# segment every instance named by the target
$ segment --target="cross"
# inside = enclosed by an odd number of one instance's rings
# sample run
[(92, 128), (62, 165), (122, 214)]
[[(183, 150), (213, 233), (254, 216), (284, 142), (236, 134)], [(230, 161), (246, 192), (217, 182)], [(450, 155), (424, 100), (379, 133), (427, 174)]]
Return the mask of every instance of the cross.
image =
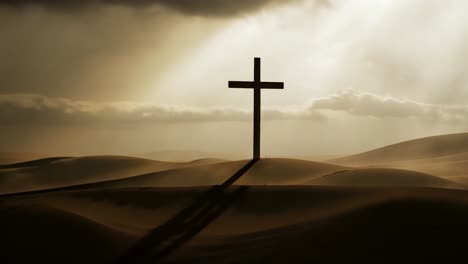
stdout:
[(229, 81), (228, 86), (230, 88), (253, 88), (254, 92), (254, 119), (253, 125), (254, 129), (253, 142), (253, 160), (260, 160), (260, 130), (261, 108), (261, 89), (284, 89), (284, 82), (261, 82), (261, 62), (260, 58), (254, 58), (254, 82), (244, 81)]

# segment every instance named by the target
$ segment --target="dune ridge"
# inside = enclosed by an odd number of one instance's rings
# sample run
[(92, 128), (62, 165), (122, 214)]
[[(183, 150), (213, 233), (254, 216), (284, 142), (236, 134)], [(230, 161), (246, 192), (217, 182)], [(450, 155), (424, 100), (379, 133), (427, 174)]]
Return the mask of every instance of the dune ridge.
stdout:
[(390, 186), (397, 187), (402, 186), (423, 187), (446, 188), (465, 189), (465, 186), (442, 178), (427, 174), (408, 170), (384, 168), (357, 168), (359, 169), (345, 170), (322, 176), (322, 177), (303, 183), (306, 185), (326, 185), (349, 186)]
[(351, 165), (373, 164), (386, 163), (401, 161), (436, 158), (446, 156), (468, 153), (468, 133), (458, 133), (456, 134), (449, 134), (415, 139), (394, 144), (372, 150), (358, 154), (331, 160), (329, 162), (338, 164)]
[[(101, 156), (97, 157), (88, 157), (64, 159), (50, 162), (38, 167), (17, 168), (0, 170), (0, 193), (4, 194), (52, 189), (63, 190), (89, 188), (142, 187), (175, 187), (208, 186), (220, 184), (248, 162), (247, 160), (216, 163), (218, 160), (201, 160), (185, 163), (172, 163), (112, 156)], [(409, 186), (451, 188), (465, 188), (464, 184), (413, 171), (389, 169), (361, 169), (311, 161), (287, 159), (262, 159), (253, 166), (247, 173), (234, 184), (241, 185), (328, 185), (359, 186), (363, 185), (386, 186)], [(333, 177), (322, 177), (330, 174), (337, 174)]]
[(0, 204), (0, 225), (6, 227), (2, 235), (3, 245), (2, 261), (7, 263), (102, 263), (111, 261), (118, 252), (126, 248), (136, 238), (129, 235), (103, 225), (74, 213), (69, 210), (62, 210), (33, 202), (28, 204), (23, 203), (10, 205)]
[[(0, 169), (0, 193), (32, 191), (35, 190), (61, 187), (127, 177), (131, 175), (163, 170), (179, 166), (182, 164), (169, 162), (163, 162), (120, 156), (91, 156), (85, 157), (59, 159), (45, 159), (23, 163), (19, 167)], [(28, 167), (28, 164), (33, 166)]]
[(468, 184), (468, 133), (462, 133), (458, 134), (450, 134), (424, 138), (407, 141), (362, 153), (332, 160), (329, 160), (330, 163), (342, 165), (364, 167), (386, 167), (416, 171), (436, 176), (464, 185)]
[[(228, 207), (220, 207), (219, 214), (194, 237), (178, 245), (173, 253), (162, 259), (162, 263), (283, 263), (287, 262), (338, 263), (348, 262), (369, 263), (435, 262), (440, 263), (455, 262), (468, 248), (465, 242), (468, 231), (468, 192), (463, 184), (464, 168), (468, 168), (467, 133), (432, 137), (404, 142), (372, 151), (334, 160), (337, 164), (280, 158), (260, 160), (234, 184), (250, 186), (230, 186), (229, 193), (242, 188), (242, 195), (233, 195)], [(200, 197), (230, 177), (250, 160), (227, 161), (216, 159), (202, 159), (185, 162), (165, 162), (118, 156), (94, 156), (73, 158), (49, 158), (0, 167), (0, 192), (38, 190), (44, 191), (0, 196), (0, 224), (7, 227), (7, 233), (0, 239), (9, 245), (0, 258), (11, 262), (78, 263), (101, 263), (116, 259), (131, 246), (157, 227), (163, 226)], [(192, 208), (202, 218), (211, 211)]]
[[(392, 246), (392, 256), (380, 262), (384, 263), (401, 262), (404, 257), (416, 260), (430, 256), (439, 261), (451, 259), (455, 252), (463, 252), (468, 249), (464, 241), (468, 231), (468, 192), (460, 190), (409, 187), (397, 188), (312, 186), (256, 186), (248, 189), (241, 199), (235, 200), (234, 204), (197, 236), (168, 257), (162, 263), (191, 263), (195, 260), (205, 263), (254, 263), (265, 262), (280, 263), (303, 260), (330, 263), (341, 263), (345, 260), (374, 263), (376, 257), (383, 254)], [(100, 263), (104, 259), (115, 258), (131, 243), (143, 235), (145, 231), (165, 221), (207, 189), (207, 187), (185, 188), (134, 188), (94, 189), (51, 193), (28, 197), (11, 198), (0, 201), (0, 212), (8, 212), (8, 217), (0, 219), (0, 223), (11, 226), (6, 239), (23, 239), (30, 234), (37, 234), (36, 239), (20, 243), (24, 250), (36, 246), (35, 259), (60, 262), (69, 258), (66, 254), (74, 244), (93, 240), (88, 244), (81, 246), (81, 253), (74, 256), (75, 263), (86, 260), (90, 263)], [(16, 259), (24, 252), (12, 249), (6, 252), (7, 258)], [(58, 235), (40, 235), (57, 229), (65, 236), (77, 239), (59, 239)], [(58, 244), (57, 248), (66, 247), (64, 254), (57, 254), (46, 247)], [(137, 226), (144, 229), (126, 236), (128, 226)], [(29, 228), (27, 234), (20, 229), (24, 224)], [(362, 252), (361, 248), (372, 249), (372, 253)], [(93, 248), (104, 248), (102, 252), (95, 253)], [(98, 254), (95, 259), (89, 259), (90, 254)], [(378, 243), (383, 238), (386, 243)], [(42, 244), (37, 246), (38, 238)], [(39, 221), (35, 225), (30, 221)]]
[[(325, 185), (348, 186), (402, 186), (448, 188), (465, 189), (464, 185), (431, 175), (407, 170), (383, 168), (364, 169), (339, 166), (323, 163), (299, 160), (285, 159), (263, 159), (258, 162), (237, 181), (234, 185)], [(181, 187), (215, 185), (222, 182), (248, 161), (236, 161), (204, 166), (181, 168), (159, 172), (103, 183), (107, 187)]]

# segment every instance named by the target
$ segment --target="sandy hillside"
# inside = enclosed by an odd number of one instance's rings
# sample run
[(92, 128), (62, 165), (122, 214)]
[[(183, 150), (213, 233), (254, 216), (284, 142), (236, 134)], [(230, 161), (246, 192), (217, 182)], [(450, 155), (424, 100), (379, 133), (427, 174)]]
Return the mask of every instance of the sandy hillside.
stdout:
[[(393, 263), (452, 262), (468, 249), (465, 239), (468, 234), (468, 191), (462, 190), (465, 186), (431, 174), (402, 169), (357, 167), (290, 159), (263, 159), (257, 162), (232, 186), (225, 189), (220, 185), (246, 165), (249, 160), (231, 161), (205, 159), (188, 162), (165, 162), (126, 157), (101, 156), (73, 158), (50, 158), (0, 167), (0, 189), (5, 193), (70, 186), (70, 189), (53, 189), (49, 192), (11, 195), (0, 195), (0, 223), (8, 231), (0, 239), (5, 246), (0, 258), (7, 263), (140, 263), (145, 259), (152, 263), (347, 263)], [(465, 153), (418, 159), (438, 160), (442, 163), (464, 161)]]
[[(348, 189), (316, 187), (272, 188), (252, 188), (243, 198), (243, 202), (234, 206), (195, 238), (169, 257), (166, 263), (188, 263), (194, 259), (203, 263), (297, 263), (374, 263), (378, 258), (378, 263), (448, 263), (464, 257), (464, 251), (468, 247), (463, 237), (468, 231), (463, 219), (468, 219), (468, 206), (466, 198), (466, 192), (446, 191), (431, 189)], [(227, 222), (226, 228), (221, 226)], [(227, 229), (236, 231), (221, 231)]]
[(424, 138), (398, 143), (359, 154), (328, 161), (332, 163), (349, 166), (368, 167), (387, 167), (404, 169), (417, 171), (441, 177), (464, 184), (468, 183), (468, 133), (463, 133), (459, 134), (450, 134)]
[(412, 171), (398, 169), (378, 168), (360, 168), (341, 171), (317, 178), (304, 183), (304, 185), (322, 185), (345, 186), (385, 186), (400, 187), (404, 186), (421, 187), (448, 188), (461, 189), (465, 189), (466, 186), (438, 177), (423, 173)]
[[(457, 184), (449, 180), (426, 174), (407, 170), (400, 170), (384, 168), (372, 169), (362, 169), (309, 161), (288, 159), (261, 159), (234, 184), (239, 185), (324, 185), (347, 186), (394, 186), (451, 188), (462, 189), (467, 187), (462, 184)], [(202, 186), (221, 184), (249, 161), (234, 161), (198, 166), (173, 169), (152, 173), (100, 183), (95, 187), (179, 187)]]
[(162, 151), (156, 151), (145, 153), (138, 153), (130, 156), (132, 156), (154, 160), (167, 161), (188, 162), (194, 160), (201, 159), (205, 159), (208, 157), (227, 160), (236, 160), (246, 158), (241, 155), (234, 155), (227, 153), (210, 152), (179, 150), (181, 151), (173, 150), (164, 150)]
[[(373, 263), (379, 258), (379, 263), (400, 263), (407, 261), (420, 263), (430, 261), (446, 263), (463, 256), (468, 247), (465, 241), (468, 234), (468, 191), (426, 188), (355, 188), (312, 186), (267, 186), (248, 187), (239, 196), (233, 196), (232, 203), (218, 216), (209, 223), (192, 239), (180, 244), (166, 258), (158, 259), (164, 263), (271, 263), (340, 263), (346, 262)], [(0, 238), (7, 247), (2, 253), (2, 259), (32, 261), (36, 263), (101, 263), (105, 260), (116, 259), (154, 228), (160, 226), (205, 193), (209, 188), (129, 188), (70, 191), (20, 197), (14, 197), (0, 200), (0, 224), (7, 227), (7, 233)], [(191, 225), (185, 222), (172, 231), (178, 232)], [(233, 195), (239, 187), (235, 186), (228, 190), (228, 195)], [(157, 250), (159, 244), (149, 245)], [(218, 200), (208, 200), (210, 204)], [(173, 243), (168, 240), (164, 245)]]
[(459, 134), (451, 134), (422, 138), (403, 142), (387, 146), (359, 154), (333, 160), (336, 163), (351, 165), (374, 164), (413, 160), (435, 158), (465, 153), (468, 152), (468, 133), (461, 133)]
[(51, 155), (37, 153), (21, 152), (0, 152), (0, 165), (9, 164), (28, 161), (45, 157), (50, 157)]
[[(171, 163), (125, 157), (101, 156), (97, 157), (68, 158), (58, 159), (46, 159), (15, 165), (18, 167), (0, 169), (0, 190), (3, 194), (89, 184), (84, 187), (102, 188), (107, 187), (176, 187), (209, 186), (220, 184), (229, 178), (245, 165), (248, 161), (219, 162), (211, 159), (194, 161), (185, 163)], [(309, 161), (288, 159), (263, 159), (258, 162), (237, 181), (237, 185), (325, 185), (348, 186), (403, 186), (453, 188), (466, 188), (463, 184), (456, 184), (448, 180), (422, 173), (404, 170), (383, 169), (362, 169)]]
[[(199, 166), (180, 168), (153, 173), (143, 175), (114, 181), (106, 183), (100, 186), (111, 187), (180, 187), (201, 186), (221, 184), (234, 174), (248, 162), (247, 160), (240, 161), (226, 162)], [(331, 173), (345, 169), (345, 167), (323, 163), (307, 161), (287, 159), (263, 159), (258, 162), (246, 173), (242, 177), (236, 184), (255, 185), (299, 185), (309, 180)]]
[(194, 167), (218, 162), (218, 160), (198, 160), (185, 163), (165, 162), (128, 157), (118, 156), (88, 156), (90, 157), (66, 158), (49, 158), (9, 165), (0, 166), (0, 193), (7, 193), (20, 192), (44, 189), (89, 183), (124, 178), (137, 175), (188, 166)]
[[(287, 159), (263, 159), (258, 162), (237, 181), (235, 185), (324, 185), (347, 186), (401, 186), (424, 187), (455, 188), (465, 188), (465, 186), (437, 177), (417, 172), (382, 168), (378, 169), (364, 169), (340, 166), (310, 161)], [(233, 175), (249, 161), (245, 160), (210, 164), (200, 164), (200, 161), (178, 164), (173, 168), (162, 169), (158, 171), (139, 175), (135, 170), (129, 176), (113, 175), (107, 179), (100, 177), (98, 182), (85, 187), (100, 188), (117, 187), (121, 188), (136, 187), (177, 187), (210, 186), (222, 183)]]

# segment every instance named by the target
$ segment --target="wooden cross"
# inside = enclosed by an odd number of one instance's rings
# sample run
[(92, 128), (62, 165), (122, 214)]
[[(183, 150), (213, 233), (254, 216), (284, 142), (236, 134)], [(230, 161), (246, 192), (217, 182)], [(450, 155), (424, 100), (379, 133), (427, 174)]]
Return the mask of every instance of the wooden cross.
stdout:
[(284, 89), (284, 82), (261, 82), (261, 62), (260, 58), (254, 58), (254, 82), (244, 81), (229, 81), (228, 86), (230, 88), (253, 88), (254, 92), (254, 125), (253, 148), (253, 160), (260, 160), (260, 130), (261, 108), (261, 89)]

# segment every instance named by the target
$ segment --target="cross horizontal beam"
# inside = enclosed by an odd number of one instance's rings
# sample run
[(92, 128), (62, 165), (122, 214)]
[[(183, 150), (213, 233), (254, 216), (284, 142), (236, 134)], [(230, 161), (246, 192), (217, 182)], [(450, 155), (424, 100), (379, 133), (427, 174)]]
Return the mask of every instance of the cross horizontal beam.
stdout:
[(253, 160), (260, 160), (260, 136), (261, 104), (261, 89), (284, 89), (284, 82), (261, 82), (261, 58), (254, 58), (254, 81), (228, 81), (228, 88), (248, 88), (253, 89), (254, 101), (253, 121), (254, 125), (253, 142)]
[(240, 81), (229, 81), (228, 83), (228, 87), (231, 88), (252, 88), (271, 89), (284, 89), (284, 83), (282, 82), (260, 82)]

